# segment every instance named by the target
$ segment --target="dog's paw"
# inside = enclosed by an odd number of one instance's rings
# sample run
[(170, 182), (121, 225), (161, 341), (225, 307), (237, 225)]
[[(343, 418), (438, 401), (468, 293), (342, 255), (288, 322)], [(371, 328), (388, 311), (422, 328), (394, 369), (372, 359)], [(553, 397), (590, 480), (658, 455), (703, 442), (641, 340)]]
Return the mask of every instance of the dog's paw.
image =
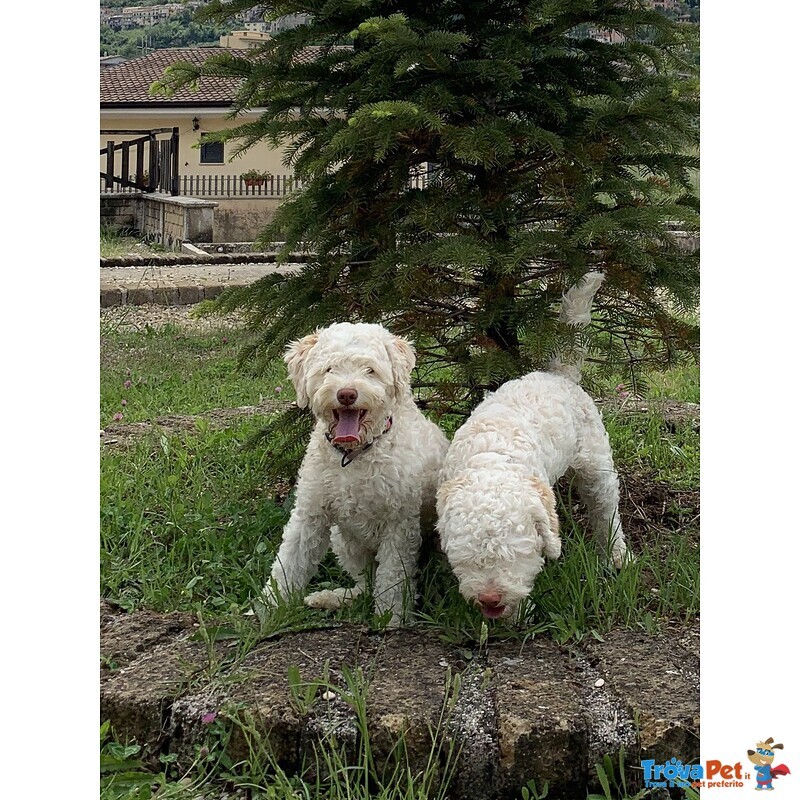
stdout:
[(624, 543), (618, 543), (613, 547), (610, 561), (615, 569), (620, 570), (626, 566), (632, 564), (635, 560), (633, 554), (629, 551)]
[(308, 595), (304, 598), (304, 602), (307, 607), (324, 610), (336, 610), (351, 603), (354, 598), (358, 596), (361, 592), (360, 587), (347, 588), (341, 587), (334, 590), (323, 590), (312, 593)]
[(275, 608), (279, 603), (279, 597), (272, 585), (268, 584), (262, 591), (255, 602), (260, 604), (266, 608), (269, 609)]

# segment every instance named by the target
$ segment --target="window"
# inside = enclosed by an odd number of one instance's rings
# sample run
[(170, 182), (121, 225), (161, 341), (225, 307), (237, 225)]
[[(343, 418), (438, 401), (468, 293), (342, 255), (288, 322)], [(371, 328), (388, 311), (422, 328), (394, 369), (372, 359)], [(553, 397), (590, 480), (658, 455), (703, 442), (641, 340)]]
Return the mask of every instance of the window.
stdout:
[(200, 155), (200, 164), (224, 164), (224, 143), (220, 142), (204, 141), (207, 134), (201, 134)]

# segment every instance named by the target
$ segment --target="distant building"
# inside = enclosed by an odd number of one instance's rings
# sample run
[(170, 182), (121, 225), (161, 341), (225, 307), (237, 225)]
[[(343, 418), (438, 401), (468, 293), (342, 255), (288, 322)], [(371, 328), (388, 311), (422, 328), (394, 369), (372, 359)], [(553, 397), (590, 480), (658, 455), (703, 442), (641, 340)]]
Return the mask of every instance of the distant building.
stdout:
[(102, 70), (119, 65), (126, 61), (126, 58), (118, 55), (105, 55), (100, 57), (100, 69)]
[[(100, 130), (100, 148), (106, 147), (108, 140), (131, 139), (130, 135), (115, 135), (109, 131), (149, 130), (178, 127), (180, 139), (180, 174), (206, 180), (234, 178), (251, 169), (264, 170), (276, 176), (286, 173), (283, 148), (274, 148), (269, 142), (261, 141), (237, 158), (236, 144), (207, 141), (208, 135), (242, 122), (258, 120), (263, 108), (252, 108), (238, 115), (235, 123), (231, 122), (232, 105), (241, 82), (240, 78), (205, 76), (200, 78), (196, 87), (185, 86), (170, 96), (149, 94), (152, 82), (162, 78), (166, 68), (181, 60), (200, 66), (211, 55), (224, 51), (244, 58), (247, 48), (223, 49), (211, 47), (193, 47), (159, 49), (140, 57), (130, 59), (100, 72)], [(301, 62), (313, 61), (324, 49), (319, 47), (307, 47), (295, 57)]]
[(625, 41), (625, 36), (618, 31), (609, 29), (594, 28), (590, 28), (588, 33), (589, 37), (599, 41), (611, 44), (621, 43)]
[(682, 4), (680, 0), (648, 0), (650, 6), (658, 10), (668, 12), (680, 13)]
[(184, 10), (185, 6), (181, 3), (171, 3), (162, 5), (146, 6), (132, 6), (119, 9), (113, 14), (105, 14), (109, 9), (101, 9), (101, 24), (105, 24), (116, 30), (125, 30), (140, 27), (150, 27), (166, 20)]
[(292, 14), (281, 17), (273, 22), (269, 23), (271, 32), (276, 33), (306, 24), (310, 20), (311, 16), (307, 14)]
[(236, 49), (250, 49), (263, 44), (271, 39), (270, 34), (265, 32), (252, 30), (238, 30), (231, 33), (220, 36), (220, 47)]

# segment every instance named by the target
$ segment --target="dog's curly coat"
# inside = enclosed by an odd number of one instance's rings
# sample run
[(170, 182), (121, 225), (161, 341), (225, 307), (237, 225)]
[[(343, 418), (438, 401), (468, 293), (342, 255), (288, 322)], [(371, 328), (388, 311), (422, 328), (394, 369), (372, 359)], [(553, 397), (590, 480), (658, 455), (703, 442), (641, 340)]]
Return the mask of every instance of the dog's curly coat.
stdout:
[[(531, 590), (536, 576), (543, 567), (544, 557), (557, 558), (562, 550), (552, 484), (571, 468), (579, 492), (588, 509), (591, 527), (601, 550), (609, 542), (611, 561), (620, 568), (627, 553), (619, 515), (619, 486), (608, 438), (599, 412), (589, 395), (577, 385), (581, 365), (565, 365), (555, 357), (548, 372), (535, 372), (507, 383), (483, 401), (456, 434), (445, 458), (437, 501), (438, 521), (441, 543), (456, 576), (463, 597), (478, 603), (483, 614), (491, 619), (512, 614)], [(604, 279), (597, 273), (590, 273), (564, 297), (561, 320), (577, 327), (588, 323), (592, 298)]]
[(318, 591), (305, 598), (308, 606), (335, 609), (363, 591), (369, 571), (375, 563), (373, 593), (376, 613), (391, 611), (391, 625), (401, 624), (405, 607), (414, 597), (414, 582), (423, 526), (433, 529), (437, 477), (449, 442), (439, 428), (422, 415), (412, 397), (409, 379), (416, 360), (411, 343), (374, 324), (337, 323), (290, 344), (285, 358), (300, 408), (309, 406), (317, 422), (299, 472), (295, 503), (263, 595), (268, 603), (275, 603), (275, 591), (282, 595), (305, 588), (330, 545), (343, 568), (356, 580), (356, 588)]

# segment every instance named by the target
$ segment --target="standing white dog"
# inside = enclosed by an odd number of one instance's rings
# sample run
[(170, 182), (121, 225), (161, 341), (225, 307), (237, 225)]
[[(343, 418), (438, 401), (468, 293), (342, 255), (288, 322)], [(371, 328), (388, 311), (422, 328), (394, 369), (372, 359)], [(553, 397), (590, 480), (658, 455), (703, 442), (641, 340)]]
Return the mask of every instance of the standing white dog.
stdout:
[[(566, 366), (556, 357), (549, 372), (535, 372), (509, 382), (486, 398), (457, 432), (445, 459), (437, 501), (438, 523), (442, 546), (457, 578), (462, 596), (478, 604), (487, 619), (511, 615), (531, 590), (535, 578), (544, 565), (544, 557), (557, 558), (562, 550), (555, 499), (551, 486), (569, 469), (573, 470), (578, 490), (588, 508), (593, 535), (602, 551), (608, 542), (612, 562), (620, 568), (627, 552), (619, 515), (619, 487), (608, 438), (599, 412), (589, 395), (577, 385), (581, 365)], [(604, 277), (600, 273), (589, 273), (565, 295), (560, 319), (576, 327), (588, 324), (592, 300)]]
[(405, 603), (414, 603), (414, 580), (424, 524), (433, 530), (437, 479), (448, 444), (443, 432), (420, 413), (411, 394), (410, 377), (415, 361), (413, 345), (376, 324), (338, 323), (292, 343), (284, 356), (300, 408), (309, 406), (317, 422), (299, 473), (295, 503), (264, 594), (267, 603), (275, 603), (275, 590), (282, 595), (305, 588), (330, 545), (343, 568), (356, 580), (356, 588), (319, 591), (305, 598), (307, 606), (335, 609), (363, 591), (371, 567), (376, 563), (373, 590), (376, 613), (392, 612), (391, 625), (401, 624)]

